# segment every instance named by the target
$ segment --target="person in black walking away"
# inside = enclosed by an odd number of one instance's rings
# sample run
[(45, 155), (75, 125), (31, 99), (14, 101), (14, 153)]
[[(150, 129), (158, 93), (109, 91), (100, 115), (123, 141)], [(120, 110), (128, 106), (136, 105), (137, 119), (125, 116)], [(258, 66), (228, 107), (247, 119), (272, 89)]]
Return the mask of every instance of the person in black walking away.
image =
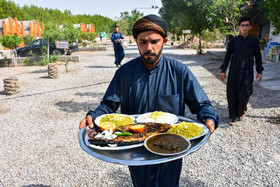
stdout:
[(247, 110), (247, 105), (249, 98), (253, 92), (254, 68), (253, 70), (254, 62), (254, 57), (256, 62), (256, 69), (257, 73), (256, 78), (259, 83), (262, 79), (262, 72), (264, 69), (262, 65), (262, 60), (260, 51), (259, 47), (259, 43), (257, 39), (248, 33), (252, 27), (250, 17), (242, 17), (239, 21), (239, 26), (238, 26), (240, 34), (232, 39), (229, 43), (223, 64), (220, 67), (221, 71), (220, 75), (220, 79), (223, 81), (226, 77), (226, 71), (229, 64), (230, 63), (228, 78), (227, 83), (227, 98), (229, 114), (229, 125), (235, 124), (235, 119), (243, 119)]
[(120, 32), (119, 33), (119, 28), (117, 25), (115, 28), (115, 32), (113, 33), (111, 37), (111, 41), (112, 41), (114, 46), (115, 60), (116, 67), (117, 67), (121, 66), (121, 62), (123, 59), (125, 55), (124, 50), (121, 44), (121, 43), (124, 38)]

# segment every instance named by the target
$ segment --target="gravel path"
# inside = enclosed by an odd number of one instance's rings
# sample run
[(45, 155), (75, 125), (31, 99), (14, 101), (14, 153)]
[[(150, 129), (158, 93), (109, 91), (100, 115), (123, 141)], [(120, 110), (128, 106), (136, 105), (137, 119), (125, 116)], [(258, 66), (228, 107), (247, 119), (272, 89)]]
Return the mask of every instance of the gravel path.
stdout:
[[(76, 52), (80, 57), (80, 63), (69, 63), (69, 73), (65, 73), (65, 66), (59, 66), (59, 79), (48, 79), (47, 67), (14, 67), (0, 68), (0, 167), (0, 187), (23, 186), (133, 186), (127, 167), (122, 165), (107, 163), (90, 156), (80, 148), (77, 137), (79, 123), (89, 109), (94, 108), (98, 105), (116, 69), (114, 65), (113, 49), (109, 46), (106, 52)], [(221, 124), (203, 148), (184, 158), (183, 170), (181, 175), (180, 186), (217, 186), (221, 187), (228, 186), (280, 186), (280, 118), (280, 97), (274, 97), (274, 92), (263, 88), (258, 84), (254, 82), (254, 94), (250, 99), (247, 116), (233, 127), (227, 126), (227, 105), (225, 91), (226, 85), (218, 79), (220, 62), (222, 61), (208, 54), (194, 55), (196, 51), (188, 50), (177, 50), (167, 46), (163, 52), (168, 56), (176, 58), (189, 66), (207, 93), (221, 119)], [(4, 95), (3, 79), (15, 75), (19, 80), (21, 92), (16, 95), (8, 96)], [(126, 49), (125, 62), (139, 55), (136, 46), (133, 45)], [(187, 117), (194, 117), (190, 113)]]

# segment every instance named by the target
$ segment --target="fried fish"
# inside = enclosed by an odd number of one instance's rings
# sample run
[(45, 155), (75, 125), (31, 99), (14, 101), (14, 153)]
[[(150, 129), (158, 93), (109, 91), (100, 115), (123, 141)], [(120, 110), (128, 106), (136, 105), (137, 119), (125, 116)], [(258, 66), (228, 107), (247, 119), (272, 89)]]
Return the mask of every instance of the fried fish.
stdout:
[[(90, 130), (89, 133), (89, 142), (96, 145), (102, 145), (115, 144), (119, 146), (130, 145), (144, 142), (147, 137), (160, 133), (165, 132), (172, 127), (171, 126), (170, 124), (156, 123), (140, 123), (142, 124), (137, 124), (124, 125), (117, 128), (121, 130), (133, 134), (129, 136), (119, 136), (116, 138), (112, 140), (105, 139), (101, 138), (96, 138), (95, 136), (102, 131), (100, 129), (99, 127), (95, 127), (95, 128)], [(134, 125), (144, 125), (144, 131), (140, 133), (134, 133), (130, 128)]]

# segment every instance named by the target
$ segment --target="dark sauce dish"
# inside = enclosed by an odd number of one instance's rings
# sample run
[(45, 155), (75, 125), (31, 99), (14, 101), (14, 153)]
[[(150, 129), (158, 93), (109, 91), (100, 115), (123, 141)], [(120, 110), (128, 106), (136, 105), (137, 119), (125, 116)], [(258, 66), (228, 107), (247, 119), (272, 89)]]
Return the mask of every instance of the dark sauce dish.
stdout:
[(144, 145), (146, 148), (146, 149), (155, 154), (157, 154), (163, 156), (171, 156), (180, 154), (186, 152), (191, 146), (191, 144), (189, 140), (182, 136), (173, 134), (161, 133), (156, 135), (151, 136), (145, 140)]

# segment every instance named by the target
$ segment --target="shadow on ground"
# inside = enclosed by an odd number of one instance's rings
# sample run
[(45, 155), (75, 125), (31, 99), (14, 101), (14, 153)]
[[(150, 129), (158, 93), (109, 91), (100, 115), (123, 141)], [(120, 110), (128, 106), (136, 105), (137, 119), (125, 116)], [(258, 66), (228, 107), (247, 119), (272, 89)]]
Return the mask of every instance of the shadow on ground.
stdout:
[[(94, 103), (89, 100), (90, 101), (82, 102), (76, 102), (71, 100), (69, 101), (61, 101), (54, 103), (56, 104), (54, 105), (59, 107), (59, 110), (69, 113), (83, 112), (87, 113), (89, 110), (93, 109), (94, 106), (96, 106), (96, 102)], [(98, 103), (100, 103), (103, 97), (104, 93), (88, 92), (78, 92), (73, 95), (75, 95), (83, 97), (99, 98), (97, 102)]]
[(24, 187), (50, 187), (52, 186), (40, 184), (30, 184), (32, 185), (21, 186)]
[(18, 96), (14, 95), (8, 98), (2, 99), (0, 99), (0, 101), (8, 100), (13, 99), (27, 97), (38, 95), (50, 93), (63, 91), (70, 90), (74, 90), (80, 88), (95, 86), (97, 85), (110, 83), (110, 81), (104, 81), (106, 82), (101, 82), (93, 84), (86, 85), (74, 87), (65, 88), (53, 90), (44, 92), (32, 93), (33, 94), (20, 95)]
[(36, 74), (43, 73), (48, 73), (48, 70), (46, 69), (42, 69), (40, 70), (36, 70), (29, 73), (33, 73)]
[(87, 68), (102, 68), (100, 69), (107, 68), (112, 68), (116, 66), (84, 66)]
[(203, 182), (199, 180), (194, 178), (195, 177), (190, 177), (188, 174), (187, 177), (181, 177), (180, 180), (182, 184), (183, 182), (183, 186), (194, 187), (199, 187), (197, 186), (202, 187), (206, 187), (207, 185)]
[[(59, 108), (59, 110), (69, 113), (73, 113), (82, 112), (86, 113), (93, 108), (94, 105), (95, 107), (95, 103), (89, 102), (81, 102), (65, 101), (60, 101), (56, 103), (55, 102), (55, 106), (58, 106)], [(101, 96), (104, 94), (100, 94)]]
[(5, 92), (6, 91), (0, 91), (0, 95), (6, 95)]
[(260, 116), (246, 115), (246, 117), (249, 117), (257, 119), (265, 119), (265, 121), (269, 124), (274, 124), (279, 126), (280, 128), (280, 116)]

